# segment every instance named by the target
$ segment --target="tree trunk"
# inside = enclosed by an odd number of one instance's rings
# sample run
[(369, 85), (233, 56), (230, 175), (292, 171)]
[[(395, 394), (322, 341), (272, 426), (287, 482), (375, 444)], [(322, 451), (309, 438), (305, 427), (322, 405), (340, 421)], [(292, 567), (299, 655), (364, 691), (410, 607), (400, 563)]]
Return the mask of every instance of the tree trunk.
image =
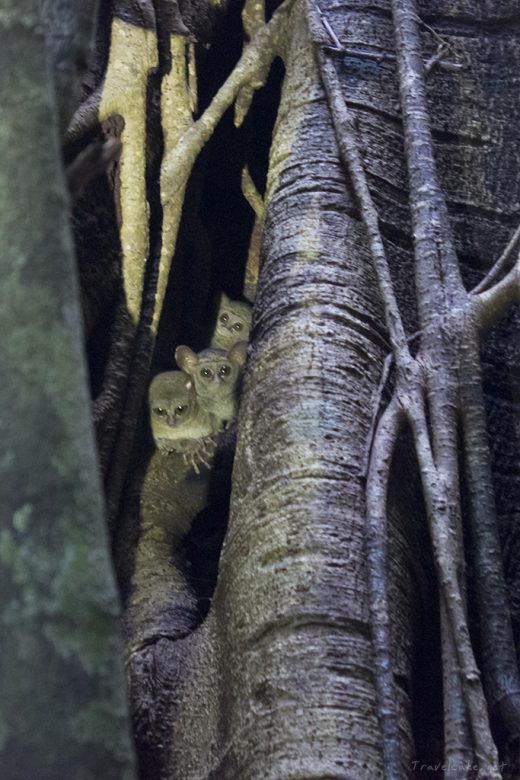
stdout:
[[(270, 155), (263, 265), (255, 309), (254, 339), (241, 405), (229, 529), (220, 564), (218, 585), (198, 658), (199, 669), (189, 684), (176, 724), (174, 777), (195, 777), (205, 765), (204, 776), (269, 777), (373, 777), (382, 774), (381, 747), (374, 696), (364, 548), (364, 480), (361, 469), (373, 408), (373, 395), (388, 347), (362, 228), (340, 163), (327, 106), (314, 59), (302, 7), (296, 6), (291, 17), (283, 93)], [(219, 695), (197, 725), (201, 675), (217, 678)], [(411, 738), (406, 723), (407, 695), (399, 691), (406, 757), (410, 758)], [(409, 635), (407, 612), (400, 608), (398, 635)], [(216, 720), (212, 727), (217, 744), (206, 738), (208, 723)], [(400, 660), (403, 676), (410, 675), (409, 661)]]
[(0, 365), (2, 455), (0, 467), (0, 519), (1, 664), (0, 775), (5, 780), (76, 778), (83, 780), (134, 778), (121, 659), (119, 607), (108, 549), (101, 488), (97, 467), (81, 329), (78, 289), (69, 221), (69, 206), (60, 151), (59, 121), (41, 23), (34, 3), (2, 3), (0, 14), (0, 91), (3, 100), (0, 127), (1, 255), (0, 325), (3, 335)]

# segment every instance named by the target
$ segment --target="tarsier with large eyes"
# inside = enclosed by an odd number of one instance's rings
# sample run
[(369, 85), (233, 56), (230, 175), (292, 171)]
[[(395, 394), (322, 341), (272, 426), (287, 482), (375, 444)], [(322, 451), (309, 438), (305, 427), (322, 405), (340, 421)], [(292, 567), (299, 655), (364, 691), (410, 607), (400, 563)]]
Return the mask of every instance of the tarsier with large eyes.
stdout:
[(210, 346), (226, 350), (228, 350), (236, 343), (240, 341), (248, 341), (251, 327), (252, 309), (249, 304), (229, 299), (225, 293), (222, 293), (215, 327)]
[(177, 365), (192, 378), (198, 403), (202, 409), (209, 414), (218, 430), (224, 423), (230, 422), (236, 417), (238, 406), (238, 393), (240, 376), (246, 360), (247, 346), (247, 341), (241, 341), (234, 344), (228, 351), (220, 349), (210, 348), (197, 354), (186, 346), (179, 346), (175, 353)]
[(149, 389), (149, 399), (150, 419), (153, 436), (157, 448), (164, 452), (183, 452), (185, 462), (191, 462), (197, 472), (196, 459), (207, 465), (206, 459), (213, 453), (214, 445), (211, 437), (218, 429), (210, 414), (202, 409), (198, 402), (192, 380), (183, 371), (172, 371), (159, 374), (153, 380)]
[(231, 300), (222, 292), (217, 322), (210, 347), (197, 354), (185, 345), (177, 348), (175, 355), (180, 370), (161, 373), (154, 378), (149, 389), (149, 403), (151, 427), (156, 447), (163, 452), (182, 452), (184, 461), (191, 463), (198, 473), (197, 461), (209, 465), (207, 460), (213, 454), (216, 444), (213, 436), (236, 417), (238, 405), (239, 380), (246, 358), (247, 344), (251, 323), (251, 308), (249, 304)]

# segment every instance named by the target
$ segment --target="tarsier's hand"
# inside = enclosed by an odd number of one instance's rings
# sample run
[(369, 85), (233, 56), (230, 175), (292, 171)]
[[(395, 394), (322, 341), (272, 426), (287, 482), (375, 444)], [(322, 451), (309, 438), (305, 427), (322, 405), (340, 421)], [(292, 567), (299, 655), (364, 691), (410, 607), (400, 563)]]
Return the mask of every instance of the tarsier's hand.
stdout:
[(175, 451), (175, 445), (174, 447), (175, 442), (167, 438), (161, 438), (157, 437), (155, 440), (156, 447), (162, 452), (167, 453), (171, 453)]
[(183, 459), (186, 464), (192, 466), (196, 474), (200, 474), (199, 465), (203, 463), (208, 469), (212, 467), (209, 461), (214, 455), (217, 445), (216, 441), (214, 436), (209, 436), (195, 440), (191, 440), (183, 442)]

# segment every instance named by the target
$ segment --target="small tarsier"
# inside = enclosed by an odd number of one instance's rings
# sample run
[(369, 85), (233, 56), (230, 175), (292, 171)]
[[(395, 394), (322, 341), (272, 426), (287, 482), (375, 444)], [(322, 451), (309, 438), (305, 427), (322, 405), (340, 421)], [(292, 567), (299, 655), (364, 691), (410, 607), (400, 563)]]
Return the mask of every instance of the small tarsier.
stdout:
[(228, 350), (236, 343), (240, 341), (248, 341), (251, 327), (252, 311), (252, 307), (248, 304), (243, 302), (231, 300), (225, 293), (222, 293), (215, 327), (210, 346), (213, 348), (218, 348)]
[(202, 409), (209, 414), (215, 426), (219, 429), (233, 420), (236, 416), (238, 408), (238, 398), (239, 382), (242, 370), (245, 364), (247, 351), (247, 341), (236, 342), (228, 351), (222, 349), (208, 348), (197, 354), (186, 346), (179, 346), (174, 354), (178, 367), (192, 378), (198, 403)]
[(209, 466), (208, 460), (213, 454), (215, 447), (213, 436), (218, 430), (212, 417), (198, 403), (193, 381), (182, 371), (169, 371), (157, 375), (153, 380), (149, 389), (150, 422), (155, 443), (158, 449), (166, 453), (179, 452), (183, 454), (184, 461), (191, 464), (198, 474), (197, 461)]

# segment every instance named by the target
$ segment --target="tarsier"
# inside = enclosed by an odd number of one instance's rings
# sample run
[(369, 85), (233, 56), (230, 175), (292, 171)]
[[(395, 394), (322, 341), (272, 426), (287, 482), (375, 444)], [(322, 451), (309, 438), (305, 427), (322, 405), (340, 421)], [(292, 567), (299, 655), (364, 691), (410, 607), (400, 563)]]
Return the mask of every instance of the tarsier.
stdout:
[(236, 417), (238, 406), (238, 393), (240, 376), (246, 360), (247, 342), (241, 341), (234, 344), (229, 351), (213, 348), (208, 348), (197, 354), (186, 346), (178, 346), (175, 355), (177, 365), (192, 378), (198, 403), (203, 410), (209, 414), (215, 426), (220, 429), (224, 423), (228, 423)]
[(225, 293), (222, 293), (215, 327), (210, 346), (213, 347), (228, 350), (236, 343), (240, 341), (248, 341), (251, 327), (252, 309), (249, 304), (229, 299)]
[(192, 465), (198, 473), (197, 461), (209, 466), (208, 460), (213, 454), (216, 444), (214, 436), (235, 418), (237, 413), (240, 376), (246, 360), (247, 340), (251, 322), (251, 308), (248, 304), (230, 300), (223, 292), (215, 330), (210, 347), (197, 354), (186, 346), (179, 346), (174, 356), (181, 371), (164, 372), (154, 378), (149, 389), (149, 403), (151, 427), (155, 443), (158, 449), (166, 453), (179, 452), (183, 454), (184, 461)]
[(159, 374), (153, 380), (149, 389), (150, 422), (155, 443), (158, 449), (164, 452), (181, 452), (185, 461), (191, 463), (198, 473), (197, 460), (208, 465), (207, 460), (213, 453), (214, 443), (212, 436), (218, 429), (209, 413), (203, 410), (198, 402), (192, 380), (183, 371), (171, 371)]

